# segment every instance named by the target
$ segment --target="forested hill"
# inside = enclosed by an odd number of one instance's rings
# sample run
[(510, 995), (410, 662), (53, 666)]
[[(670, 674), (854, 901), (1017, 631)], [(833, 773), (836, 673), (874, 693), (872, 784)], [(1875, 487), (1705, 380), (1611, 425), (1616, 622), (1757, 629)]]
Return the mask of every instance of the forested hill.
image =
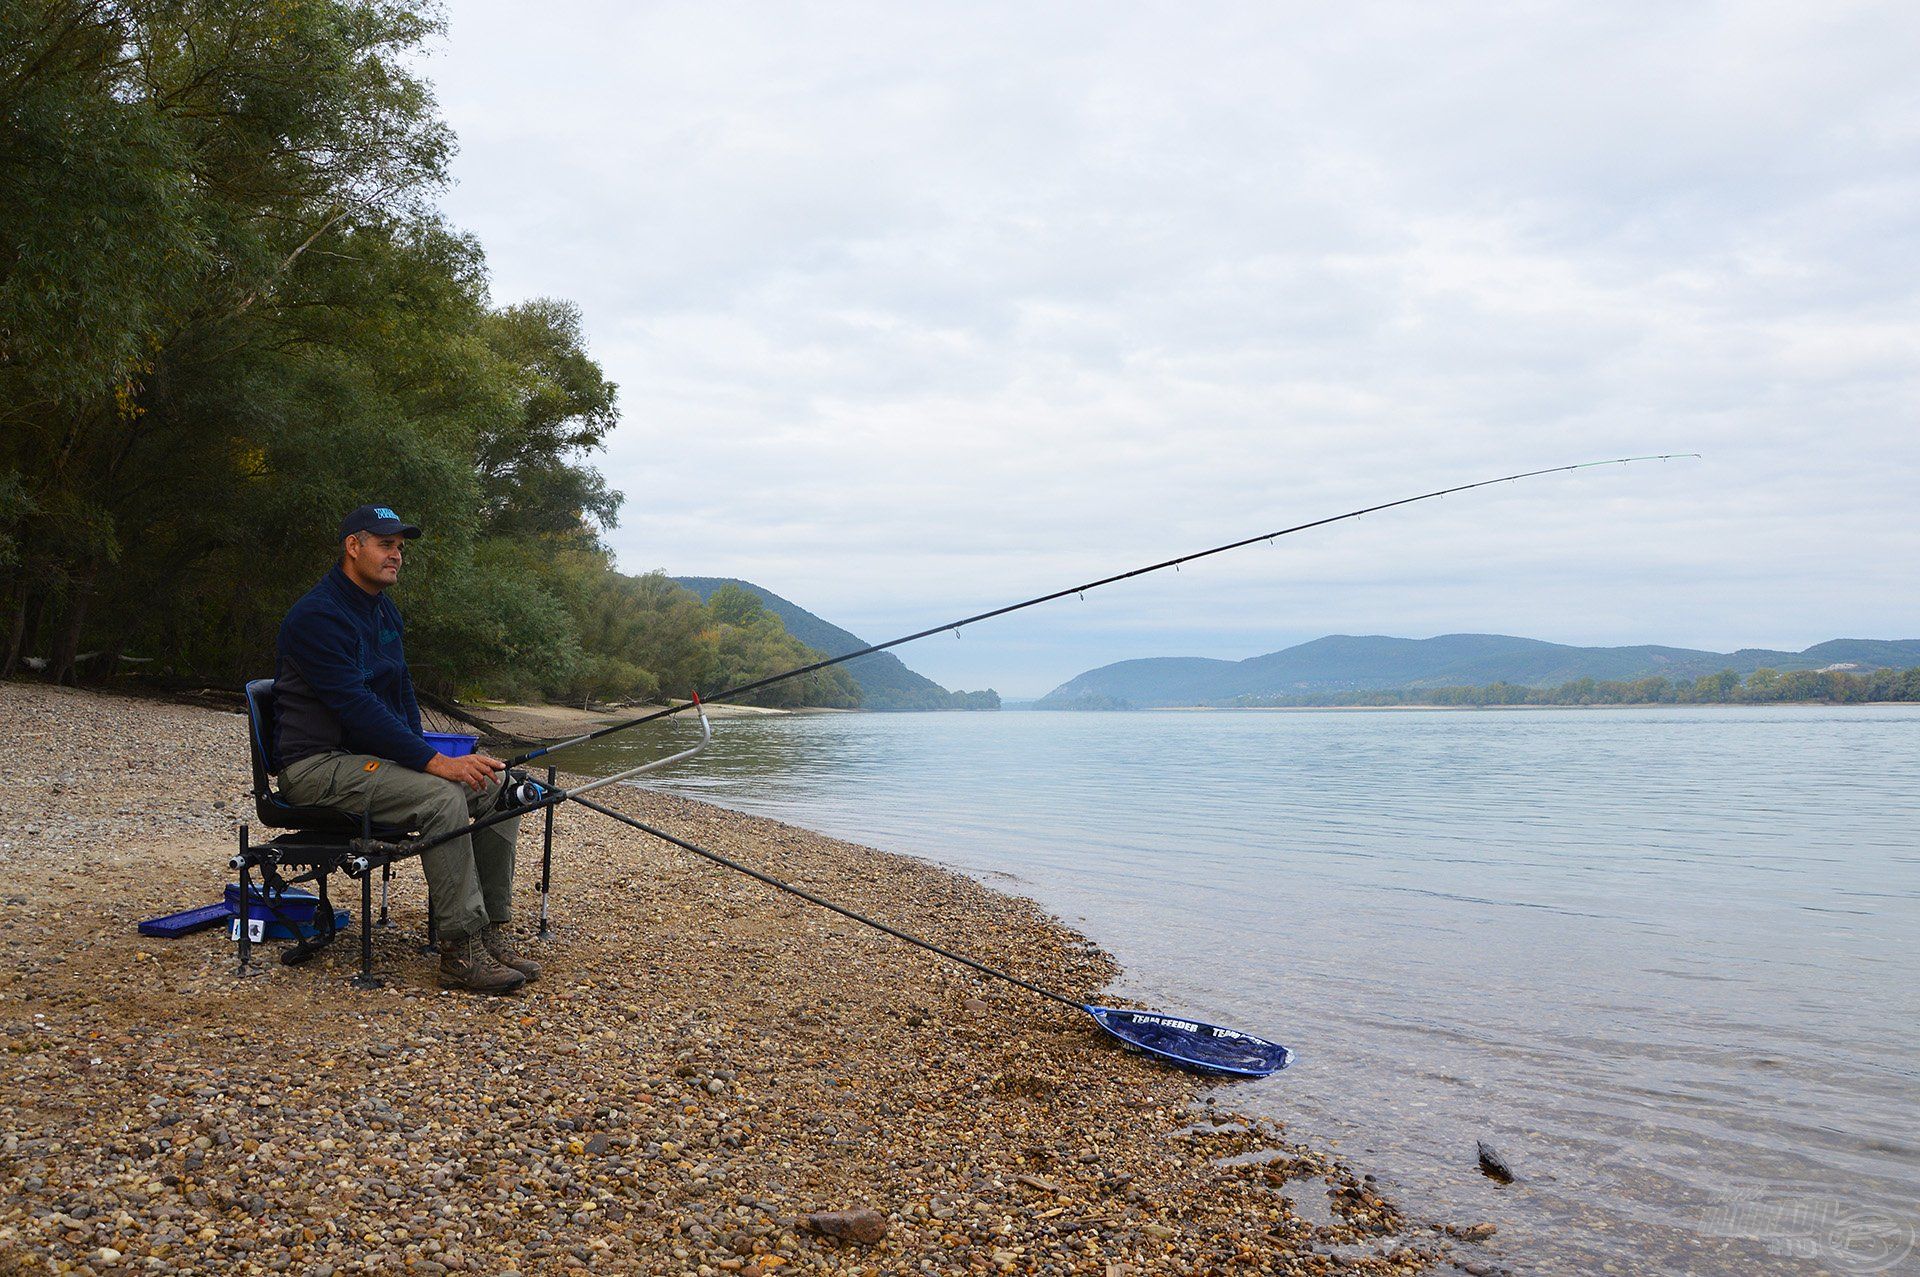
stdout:
[[(887, 711), (999, 708), (996, 692), (951, 692), (905, 666), (892, 652), (881, 652), (849, 663), (845, 666), (861, 689), (861, 709)], [(724, 586), (734, 585), (753, 595), (784, 623), (789, 633), (801, 643), (835, 657), (868, 646), (868, 642), (755, 583), (729, 578), (685, 576), (672, 579), (705, 601)]]
[(1786, 672), (1853, 666), (1863, 670), (1920, 666), (1920, 640), (1838, 639), (1795, 652), (1753, 649), (1724, 653), (1664, 646), (1578, 647), (1503, 635), (1457, 634), (1418, 640), (1380, 636), (1330, 636), (1241, 661), (1177, 657), (1125, 661), (1088, 671), (1053, 690), (1037, 704), (1041, 708), (1213, 705), (1278, 702), (1367, 691), (1512, 684), (1527, 687), (1552, 687), (1582, 679), (1613, 681), (1661, 678), (1678, 682), (1730, 670), (1743, 676), (1765, 668)]

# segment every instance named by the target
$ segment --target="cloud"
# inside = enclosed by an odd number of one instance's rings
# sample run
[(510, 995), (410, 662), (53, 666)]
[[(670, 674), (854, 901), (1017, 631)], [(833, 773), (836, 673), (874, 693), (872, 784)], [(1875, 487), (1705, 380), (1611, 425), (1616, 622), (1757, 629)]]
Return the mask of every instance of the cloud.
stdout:
[(487, 245), (500, 298), (558, 294), (582, 303), (594, 351), (621, 386), (624, 421), (602, 466), (629, 499), (614, 541), (624, 567), (747, 576), (872, 639), (1237, 536), (1456, 482), (1591, 457), (1684, 449), (1707, 460), (1559, 476), (1372, 517), (902, 653), (941, 682), (1033, 695), (1093, 664), (1153, 653), (1247, 656), (1326, 632), (1506, 631), (1565, 641), (1799, 646), (1832, 636), (1920, 634), (1920, 596), (1899, 581), (1920, 545), (1912, 515), (1920, 376), (1920, 100), (1909, 68), (1920, 16), (1896, 5), (1157, 6), (553, 5), (531, 24), (522, 6), (455, 2), (447, 45), (428, 65), (463, 146), (447, 211)]

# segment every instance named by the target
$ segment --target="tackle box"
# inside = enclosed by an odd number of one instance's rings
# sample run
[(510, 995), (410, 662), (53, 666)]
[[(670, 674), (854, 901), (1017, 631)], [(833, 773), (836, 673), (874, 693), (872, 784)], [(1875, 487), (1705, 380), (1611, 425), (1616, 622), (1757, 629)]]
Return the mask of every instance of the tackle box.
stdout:
[[(288, 940), (312, 938), (323, 929), (317, 919), (319, 901), (317, 896), (304, 891), (290, 890), (277, 894), (263, 893), (259, 887), (250, 885), (249, 918), (249, 936), (256, 941), (277, 939)], [(225, 912), (230, 920), (228, 926), (229, 938), (238, 941), (240, 933), (240, 886), (230, 882), (225, 889)], [(335, 930), (345, 930), (351, 923), (351, 914), (345, 910), (336, 910), (334, 916)], [(278, 911), (279, 917), (265, 907), (270, 901)], [(292, 927), (298, 927), (300, 934), (296, 935)]]

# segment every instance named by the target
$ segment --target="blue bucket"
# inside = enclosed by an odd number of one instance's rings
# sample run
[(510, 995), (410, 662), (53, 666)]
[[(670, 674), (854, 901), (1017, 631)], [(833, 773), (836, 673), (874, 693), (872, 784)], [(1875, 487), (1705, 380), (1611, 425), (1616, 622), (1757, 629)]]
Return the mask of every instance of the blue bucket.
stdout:
[(458, 757), (474, 753), (478, 739), (476, 735), (427, 731), (422, 733), (423, 738), (441, 754), (448, 757)]

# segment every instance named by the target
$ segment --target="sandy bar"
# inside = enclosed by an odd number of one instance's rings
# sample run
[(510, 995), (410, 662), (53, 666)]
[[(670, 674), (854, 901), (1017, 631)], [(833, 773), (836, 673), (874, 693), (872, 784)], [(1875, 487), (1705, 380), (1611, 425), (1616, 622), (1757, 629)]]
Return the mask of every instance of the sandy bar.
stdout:
[[(531, 742), (564, 739), (667, 709), (667, 703), (646, 703), (588, 710), (569, 706), (544, 704), (483, 703), (467, 707), (472, 717), (481, 720), (493, 730), (487, 735), (497, 743), (514, 741)], [(782, 709), (720, 702), (706, 705), (706, 714), (713, 719), (768, 717), (846, 713), (851, 711), (821, 708)], [(429, 730), (471, 731), (473, 727), (428, 711)], [(687, 702), (673, 702), (677, 707)]]
[[(220, 710), (24, 685), (0, 685), (0, 720), (20, 762), (0, 804), (0, 1272), (599, 1273), (1408, 1273), (1472, 1262), (1477, 1248), (1405, 1219), (1353, 1172), (1269, 1122), (1237, 1122), (1197, 1078), (1115, 1049), (1084, 1016), (979, 976), (574, 807), (558, 816), (554, 937), (529, 944), (548, 976), (507, 999), (442, 992), (422, 954), (424, 889), (415, 865), (397, 872), (395, 924), (375, 935), (383, 991), (352, 990), (357, 931), (311, 962), (240, 979), (224, 931), (167, 941), (137, 937), (138, 920), (218, 899), (239, 820), (251, 820), (242, 717)], [(1116, 973), (1108, 957), (1034, 905), (927, 864), (694, 802), (623, 787), (611, 802), (702, 844), (1075, 996), (1091, 996)], [(872, 1244), (833, 1239), (807, 1226), (812, 1211), (877, 1209), (887, 1230)], [(520, 865), (522, 918), (535, 909), (539, 839), (530, 821)]]

